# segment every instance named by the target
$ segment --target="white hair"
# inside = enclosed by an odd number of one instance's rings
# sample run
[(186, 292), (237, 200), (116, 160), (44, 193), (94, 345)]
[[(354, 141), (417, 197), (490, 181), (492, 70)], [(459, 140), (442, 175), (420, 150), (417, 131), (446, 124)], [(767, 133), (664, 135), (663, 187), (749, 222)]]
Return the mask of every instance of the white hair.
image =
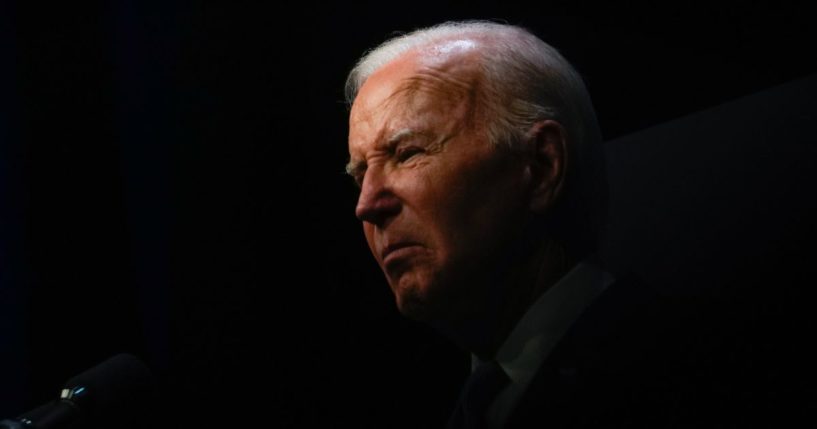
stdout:
[(369, 77), (380, 68), (410, 51), (436, 46), (457, 39), (470, 39), (478, 42), (479, 67), (485, 84), (479, 88), (489, 139), (495, 144), (505, 144), (514, 149), (538, 120), (551, 119), (563, 124), (568, 136), (570, 165), (566, 182), (566, 201), (562, 201), (563, 213), (557, 216), (562, 227), (566, 224), (579, 224), (566, 233), (575, 244), (574, 255), (580, 256), (586, 253), (585, 246), (595, 247), (606, 210), (606, 182), (600, 131), (591, 100), (580, 75), (558, 51), (525, 29), (515, 26), (485, 21), (465, 21), (461, 22), (447, 22), (392, 38), (366, 53), (348, 74), (345, 90), (347, 103), (351, 106), (360, 89)]
[(346, 97), (348, 104), (352, 104), (358, 92), (369, 76), (383, 66), (412, 50), (435, 45), (456, 38), (473, 38), (483, 43), (480, 52), (482, 60), (481, 66), (488, 85), (484, 99), (494, 116), (489, 118), (492, 141), (511, 144), (535, 122), (542, 119), (553, 119), (561, 121), (578, 146), (583, 146), (586, 139), (601, 140), (600, 134), (594, 110), (585, 86), (580, 76), (558, 51), (523, 28), (486, 21), (444, 22), (429, 28), (421, 29), (390, 39), (364, 55), (349, 74), (346, 83)]

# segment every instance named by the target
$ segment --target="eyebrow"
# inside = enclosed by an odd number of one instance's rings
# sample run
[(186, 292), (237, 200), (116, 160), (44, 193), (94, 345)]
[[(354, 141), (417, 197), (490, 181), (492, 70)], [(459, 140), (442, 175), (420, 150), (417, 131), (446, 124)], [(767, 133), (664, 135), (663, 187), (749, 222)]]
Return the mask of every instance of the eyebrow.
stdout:
[(346, 174), (350, 176), (355, 177), (365, 170), (366, 166), (364, 161), (350, 161), (345, 165), (345, 170)]
[[(387, 139), (382, 143), (376, 145), (375, 150), (389, 150), (402, 140), (420, 134), (417, 130), (410, 128), (404, 128), (395, 132)], [(350, 160), (345, 167), (346, 173), (352, 177), (356, 177), (365, 171), (367, 167), (365, 160)]]
[(420, 133), (417, 130), (409, 128), (404, 128), (399, 130), (392, 134), (392, 136), (387, 139), (384, 146), (388, 148), (389, 147), (397, 143), (406, 138), (415, 136)]

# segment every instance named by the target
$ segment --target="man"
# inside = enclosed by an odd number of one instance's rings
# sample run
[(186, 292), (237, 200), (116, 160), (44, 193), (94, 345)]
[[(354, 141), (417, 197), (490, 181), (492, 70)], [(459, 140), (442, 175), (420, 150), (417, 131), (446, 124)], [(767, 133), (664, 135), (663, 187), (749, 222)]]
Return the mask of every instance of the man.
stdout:
[(587, 304), (609, 284), (609, 276), (590, 262), (580, 263), (594, 251), (604, 214), (605, 188), (600, 135), (590, 99), (579, 76), (557, 51), (523, 29), (487, 22), (447, 23), (393, 39), (367, 54), (349, 74), (346, 93), (351, 104), (348, 171), (361, 188), (356, 214), (363, 223), (366, 239), (394, 294), (401, 313), (433, 325), (475, 356), (475, 365), (496, 360), (510, 378), (501, 394), (485, 407), (490, 424), (503, 426), (550, 350)]
[[(650, 359), (665, 353), (651, 324), (644, 324), (640, 313), (651, 311), (649, 292), (615, 284), (616, 293), (605, 292), (613, 278), (595, 263), (593, 255), (604, 222), (606, 186), (600, 134), (590, 99), (579, 75), (557, 51), (522, 28), (487, 22), (446, 23), (392, 39), (364, 56), (347, 78), (347, 99), (351, 103), (348, 170), (361, 189), (355, 215), (362, 221), (366, 239), (393, 292), (399, 309), (406, 316), (430, 324), (473, 355), (473, 370), (449, 423), (449, 427), (503, 427), (546, 424), (556, 427), (654, 423), (670, 413), (678, 398), (667, 394), (665, 375), (673, 374), (661, 359)], [(641, 352), (642, 344), (655, 344), (653, 352)], [(635, 416), (634, 411), (650, 405), (647, 412)]]

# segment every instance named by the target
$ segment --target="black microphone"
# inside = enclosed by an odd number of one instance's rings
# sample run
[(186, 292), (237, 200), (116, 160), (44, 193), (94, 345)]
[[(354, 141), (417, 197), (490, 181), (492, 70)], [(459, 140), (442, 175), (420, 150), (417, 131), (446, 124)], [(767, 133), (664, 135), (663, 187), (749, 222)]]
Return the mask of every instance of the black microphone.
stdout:
[(135, 356), (128, 354), (119, 354), (88, 370), (70, 379), (62, 390), (58, 399), (37, 408), (17, 418), (0, 421), (0, 429), (75, 429), (102, 426), (112, 428), (131, 427), (146, 415), (146, 411), (152, 406), (157, 392), (155, 380), (149, 369)]

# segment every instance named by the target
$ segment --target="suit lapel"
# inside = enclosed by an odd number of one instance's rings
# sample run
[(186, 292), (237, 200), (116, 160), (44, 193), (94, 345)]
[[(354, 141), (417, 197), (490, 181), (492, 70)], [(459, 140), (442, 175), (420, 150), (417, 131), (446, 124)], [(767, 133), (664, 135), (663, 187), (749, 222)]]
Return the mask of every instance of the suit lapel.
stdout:
[[(660, 295), (645, 286), (632, 275), (616, 281), (592, 303), (571, 327), (545, 361), (512, 415), (509, 427), (592, 427), (609, 424), (624, 424), (634, 419), (632, 408), (642, 403), (650, 380), (663, 377), (662, 363), (654, 361), (654, 354), (664, 347), (656, 341), (661, 329), (660, 319), (666, 314), (666, 304)], [(647, 417), (640, 410), (637, 417)]]

